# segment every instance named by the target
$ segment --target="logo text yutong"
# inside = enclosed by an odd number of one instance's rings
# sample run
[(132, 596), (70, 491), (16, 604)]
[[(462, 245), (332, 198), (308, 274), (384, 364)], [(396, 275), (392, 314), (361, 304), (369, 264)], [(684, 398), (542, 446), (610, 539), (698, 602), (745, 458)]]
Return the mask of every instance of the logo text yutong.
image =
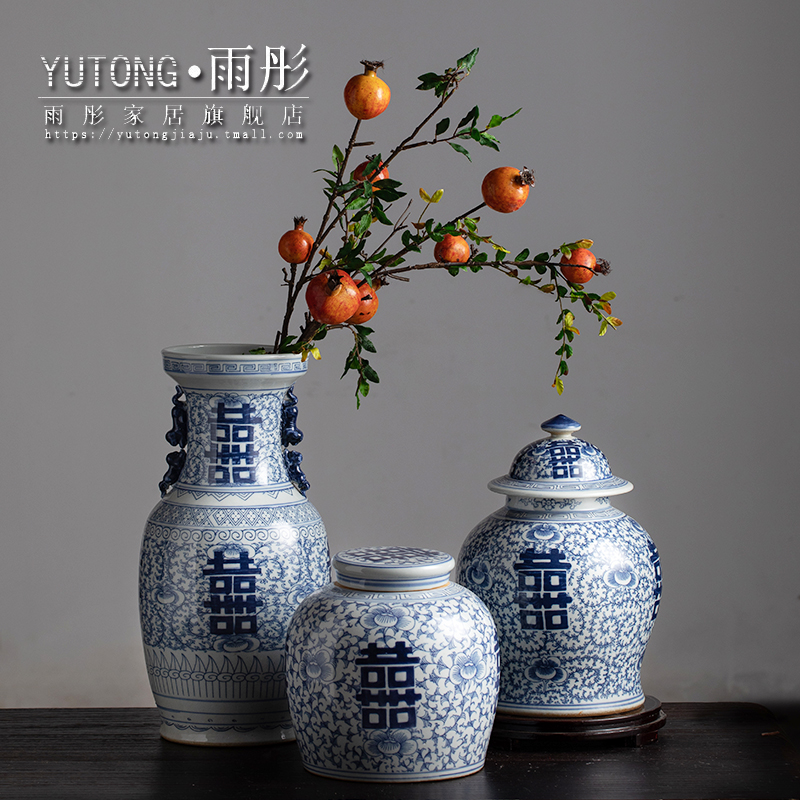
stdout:
[[(99, 89), (105, 76), (118, 89), (136, 88), (140, 87), (178, 89), (180, 72), (177, 59), (171, 55), (155, 56), (132, 56), (80, 55), (75, 58), (65, 55), (50, 57), (42, 55), (41, 59), (47, 74), (48, 88), (54, 88), (59, 78), (67, 88), (78, 89), (90, 84)], [(304, 53), (307, 47), (302, 43), (293, 56), (284, 46), (263, 48), (264, 60), (260, 70), (264, 73), (261, 93), (274, 88), (281, 92), (292, 90), (299, 85), (309, 76), (308, 61)], [(214, 92), (219, 84), (229, 91), (250, 92), (250, 78), (253, 47), (249, 45), (237, 48), (207, 48), (210, 53), (210, 89)], [(185, 73), (193, 80), (200, 78), (205, 70), (193, 63)]]
[(134, 56), (132, 61), (124, 55), (118, 55), (110, 59), (103, 55), (78, 56), (76, 61), (67, 56), (56, 55), (51, 64), (45, 56), (41, 56), (48, 76), (48, 88), (54, 88), (56, 75), (60, 73), (66, 86), (70, 88), (80, 88), (85, 85), (87, 68), (92, 75), (94, 88), (100, 88), (103, 72), (107, 70), (112, 84), (118, 88), (139, 87), (143, 85), (150, 87), (178, 88), (178, 64), (176, 59), (168, 54), (157, 59), (153, 56), (142, 57)]

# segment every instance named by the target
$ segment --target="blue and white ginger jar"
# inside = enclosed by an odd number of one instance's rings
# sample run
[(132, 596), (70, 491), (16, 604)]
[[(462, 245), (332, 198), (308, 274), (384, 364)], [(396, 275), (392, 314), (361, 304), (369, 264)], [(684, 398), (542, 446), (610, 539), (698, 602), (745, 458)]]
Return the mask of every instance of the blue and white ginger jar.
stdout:
[(358, 781), (405, 782), (447, 779), (471, 774), (483, 768), (494, 717), (498, 685), (498, 645), (494, 621), (486, 608), (471, 591), (448, 580), (455, 560), (440, 551), (406, 547), (385, 547), (347, 550), (334, 557), (335, 582), (305, 599), (292, 617), (287, 638), (287, 678), (289, 702), (304, 766), (313, 774)]
[(645, 702), (639, 675), (643, 657), (658, 611), (661, 594), (661, 574), (658, 550), (646, 531), (633, 519), (611, 506), (608, 497), (630, 491), (633, 484), (613, 476), (603, 452), (575, 435), (581, 425), (561, 414), (540, 426), (551, 435), (530, 444), (518, 453), (508, 474), (489, 483), (490, 490), (507, 495), (505, 506), (482, 521), (466, 538), (458, 559), (457, 580), (475, 592), (489, 608), (497, 624), (501, 655), (501, 674), (498, 713), (538, 716), (593, 716), (633, 711)]
[(168, 455), (169, 470), (160, 484), (163, 496), (148, 518), (141, 549), (139, 593), (144, 652), (151, 688), (161, 716), (161, 736), (175, 742), (214, 745), (262, 744), (294, 739), (286, 694), (284, 642), (289, 619), (302, 599), (330, 581), (329, 554), (325, 529), (317, 511), (304, 496), (308, 484), (299, 468), (300, 454), (291, 448), (303, 438), (296, 426), (297, 407), (292, 385), (309, 367), (298, 354), (248, 354), (256, 345), (184, 345), (162, 350), (164, 369), (179, 386), (173, 401), (173, 427), (166, 439), (178, 449)]

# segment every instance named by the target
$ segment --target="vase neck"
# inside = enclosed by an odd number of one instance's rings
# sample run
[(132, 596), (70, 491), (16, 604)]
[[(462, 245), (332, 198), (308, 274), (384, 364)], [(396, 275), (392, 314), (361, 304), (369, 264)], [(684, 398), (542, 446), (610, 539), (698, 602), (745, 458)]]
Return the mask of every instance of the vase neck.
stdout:
[(186, 462), (176, 486), (231, 491), (274, 490), (291, 489), (282, 440), (284, 428), (284, 406), (288, 391), (285, 387), (267, 390), (223, 391), (184, 389), (188, 421), (188, 439), (186, 449)]

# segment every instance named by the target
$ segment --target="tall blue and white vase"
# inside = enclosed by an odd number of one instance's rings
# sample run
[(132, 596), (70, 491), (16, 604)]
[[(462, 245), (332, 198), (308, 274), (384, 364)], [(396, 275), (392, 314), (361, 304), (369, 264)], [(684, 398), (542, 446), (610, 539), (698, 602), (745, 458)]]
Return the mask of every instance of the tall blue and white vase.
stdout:
[(603, 452), (575, 435), (581, 426), (562, 414), (541, 425), (550, 436), (529, 444), (518, 453), (508, 474), (489, 483), (490, 490), (506, 495), (506, 504), (484, 520), (467, 536), (459, 556), (456, 579), (477, 594), (490, 609), (497, 624), (501, 656), (501, 676), (498, 713), (540, 717), (584, 717), (636, 711), (645, 701), (640, 679), (642, 660), (659, 608), (661, 593), (660, 557), (653, 540), (637, 522), (610, 504), (609, 497), (632, 490), (632, 483), (613, 476)]
[(498, 647), (495, 626), (489, 611), (471, 591), (448, 580), (454, 558), (439, 551), (407, 547), (349, 549), (334, 557), (335, 582), (303, 600), (292, 619), (287, 639), (287, 675), (289, 699), (304, 767), (317, 775), (359, 781), (390, 782), (432, 781), (469, 775), (483, 768), (494, 718), (498, 683)]
[(162, 351), (164, 369), (177, 385), (172, 408), (173, 426), (166, 439), (177, 449), (167, 456), (169, 468), (161, 483), (162, 498), (148, 517), (141, 548), (139, 593), (144, 652), (151, 688), (161, 716), (161, 736), (176, 742), (213, 745), (261, 744), (295, 739), (286, 694), (285, 667), (285, 636), (292, 613), (305, 597), (330, 581), (329, 554), (325, 529), (319, 515), (304, 494), (309, 485), (299, 467), (301, 455), (291, 448), (303, 438), (296, 426), (297, 402), (291, 387), (308, 369), (298, 354), (250, 355), (256, 345), (201, 344), (168, 348)]

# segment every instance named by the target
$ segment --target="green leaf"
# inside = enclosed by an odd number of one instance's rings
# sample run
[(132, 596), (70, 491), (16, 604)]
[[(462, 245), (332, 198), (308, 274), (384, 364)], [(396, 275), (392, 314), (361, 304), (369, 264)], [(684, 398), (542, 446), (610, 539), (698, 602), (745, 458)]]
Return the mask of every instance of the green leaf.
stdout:
[(473, 139), (483, 146), (487, 146), (499, 152), (498, 140), (494, 137), (486, 134), (480, 131), (476, 128), (471, 128), (469, 132), (471, 138)]
[(568, 244), (564, 244), (559, 248), (561, 253), (565, 255), (569, 258), (571, 256), (572, 250), (573, 248)]
[(599, 331), (599, 336), (603, 336), (607, 333), (608, 327), (608, 322), (606, 319), (602, 319)]
[(380, 379), (377, 373), (369, 364), (365, 359), (362, 363), (362, 368), (363, 374), (366, 379), (372, 383), (379, 383)]
[(522, 109), (520, 108), (511, 114), (506, 116), (493, 115), (488, 125), (487, 124), (487, 129), (493, 128), (499, 126), (503, 122), (517, 115)]
[(364, 335), (360, 335), (359, 340), (361, 347), (365, 350), (372, 353), (376, 353), (377, 351), (373, 343), (368, 337)]
[(540, 253), (535, 256), (533, 260), (540, 262), (548, 262), (550, 257), (549, 253), (545, 252), (544, 253)]
[(444, 118), (438, 122), (436, 126), (435, 131), (436, 136), (438, 136), (445, 132), (448, 128), (450, 123), (450, 118)]
[(357, 210), (362, 208), (367, 205), (369, 201), (362, 195), (357, 195), (348, 202), (345, 206), (347, 210)]
[(443, 241), (442, 240), (445, 234), (441, 230), (441, 225), (434, 225), (434, 220), (431, 218), (425, 221), (425, 230), (427, 235), (435, 242)]
[(456, 128), (460, 129), (465, 126), (469, 125), (471, 126), (478, 119), (479, 115), (479, 107), (476, 105), (465, 115), (457, 125)]
[(376, 188), (378, 183), (384, 183), (381, 181), (375, 183), (373, 190), (373, 195), (388, 202), (391, 202), (405, 196), (406, 192), (401, 192), (394, 188)]
[(362, 238), (372, 223), (372, 215), (367, 212), (359, 215), (353, 222), (354, 227), (353, 230), (354, 235), (358, 238)]
[(432, 89), (438, 86), (442, 79), (441, 75), (431, 72), (429, 72), (417, 77), (421, 84), (415, 88), (424, 91)]
[(353, 180), (341, 185), (337, 191), (338, 194), (343, 195), (360, 186), (360, 184), (356, 181)]
[(444, 189), (437, 189), (431, 197), (431, 202), (434, 204), (439, 203), (442, 198), (444, 193)]
[(474, 65), (479, 49), (480, 48), (475, 48), (457, 61), (457, 68), (464, 71), (465, 73), (469, 73)]
[(453, 142), (447, 142), (453, 149), (467, 157), (467, 158), (471, 163), (471, 158), (468, 151), (465, 148), (458, 144)]
[(602, 302), (609, 302), (615, 299), (617, 295), (612, 291), (608, 291), (598, 298)]
[[(372, 210), (375, 217), (383, 224), (388, 226), (392, 226), (393, 224), (386, 214), (381, 204), (377, 201), (373, 203)], [(377, 254), (376, 260), (382, 256), (378, 255)]]
[(398, 188), (403, 185), (401, 181), (400, 181), (389, 178), (385, 178), (374, 182), (373, 187), (377, 189), (393, 189)]
[(417, 242), (416, 237), (413, 236), (409, 230), (405, 230), (402, 235), (401, 238), (403, 245), (405, 248), (414, 252), (421, 252)]
[(526, 248), (517, 255), (514, 259), (515, 262), (518, 262), (527, 260), (529, 255), (530, 250)]
[(342, 152), (338, 146), (334, 144), (332, 155), (333, 162), (337, 169), (340, 169), (344, 157)]

